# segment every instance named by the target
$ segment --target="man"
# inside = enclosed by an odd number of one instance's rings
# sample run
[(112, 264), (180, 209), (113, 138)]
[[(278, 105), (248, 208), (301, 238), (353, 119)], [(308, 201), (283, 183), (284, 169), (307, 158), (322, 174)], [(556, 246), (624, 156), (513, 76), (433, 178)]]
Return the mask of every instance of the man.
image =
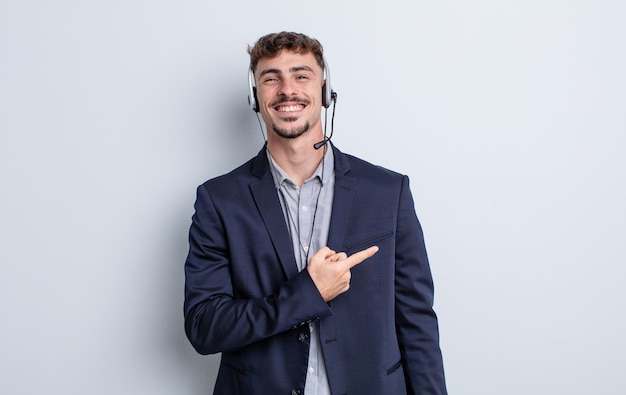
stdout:
[(286, 32), (264, 36), (249, 50), (251, 58), (251, 105), (262, 116), (268, 139), (258, 156), (229, 173), (199, 186), (190, 233), (190, 251), (186, 262), (185, 329), (190, 342), (200, 354), (222, 353), (214, 394), (315, 395), (338, 394), (362, 395), (391, 394), (446, 394), (436, 315), (433, 310), (433, 285), (420, 226), (415, 213), (407, 177), (373, 165), (339, 151), (327, 140), (320, 111), (334, 100), (320, 42), (301, 34)]

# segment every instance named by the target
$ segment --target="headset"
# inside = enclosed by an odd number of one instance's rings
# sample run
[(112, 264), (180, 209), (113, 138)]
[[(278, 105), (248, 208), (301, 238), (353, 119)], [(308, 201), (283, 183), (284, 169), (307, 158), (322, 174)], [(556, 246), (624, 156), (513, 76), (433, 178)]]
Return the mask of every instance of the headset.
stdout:
[[(325, 82), (322, 87), (322, 105), (326, 108), (328, 108), (332, 102), (336, 101), (337, 94), (332, 89), (330, 82), (330, 72), (326, 61), (324, 58), (324, 70)], [(254, 73), (251, 66), (248, 71), (248, 80), (249, 90), (248, 101), (251, 108), (254, 112), (259, 112), (259, 105), (257, 97), (257, 91)]]

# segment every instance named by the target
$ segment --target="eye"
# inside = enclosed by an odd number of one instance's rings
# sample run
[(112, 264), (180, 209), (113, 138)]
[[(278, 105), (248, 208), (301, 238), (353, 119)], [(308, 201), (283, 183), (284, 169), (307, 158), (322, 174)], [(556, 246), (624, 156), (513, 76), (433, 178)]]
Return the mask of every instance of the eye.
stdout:
[(268, 76), (262, 79), (262, 81), (263, 84), (272, 84), (277, 82), (278, 80), (278, 78), (274, 76)]

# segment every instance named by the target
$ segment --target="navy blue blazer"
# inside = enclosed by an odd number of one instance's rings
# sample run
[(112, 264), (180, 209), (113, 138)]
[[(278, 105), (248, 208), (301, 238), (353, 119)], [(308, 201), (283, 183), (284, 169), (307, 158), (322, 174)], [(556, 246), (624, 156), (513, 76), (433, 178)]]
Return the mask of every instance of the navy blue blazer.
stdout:
[(298, 272), (289, 233), (269, 167), (264, 147), (256, 157), (229, 173), (208, 181), (199, 187), (189, 236), (190, 250), (185, 266), (185, 331), (192, 345), (201, 354), (222, 353), (214, 395), (254, 394), (265, 395), (303, 394), (309, 349), (309, 321), (318, 320), (320, 337), (332, 395), (446, 394), (436, 315), (433, 310), (433, 285), (421, 228), (416, 215), (407, 177), (344, 154), (333, 146), (335, 158), (335, 187), (331, 221), (327, 245), (332, 249), (350, 254), (373, 245), (380, 247), (378, 253), (353, 268), (350, 289), (329, 303), (323, 300), (306, 270)]

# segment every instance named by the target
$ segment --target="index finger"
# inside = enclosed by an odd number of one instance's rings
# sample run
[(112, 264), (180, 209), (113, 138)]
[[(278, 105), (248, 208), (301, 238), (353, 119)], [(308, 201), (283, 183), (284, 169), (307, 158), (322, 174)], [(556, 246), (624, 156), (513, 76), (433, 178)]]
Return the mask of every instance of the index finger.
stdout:
[(378, 246), (373, 246), (355, 253), (351, 255), (346, 259), (341, 262), (347, 265), (347, 268), (350, 269), (364, 261), (365, 259), (369, 258), (379, 251)]

